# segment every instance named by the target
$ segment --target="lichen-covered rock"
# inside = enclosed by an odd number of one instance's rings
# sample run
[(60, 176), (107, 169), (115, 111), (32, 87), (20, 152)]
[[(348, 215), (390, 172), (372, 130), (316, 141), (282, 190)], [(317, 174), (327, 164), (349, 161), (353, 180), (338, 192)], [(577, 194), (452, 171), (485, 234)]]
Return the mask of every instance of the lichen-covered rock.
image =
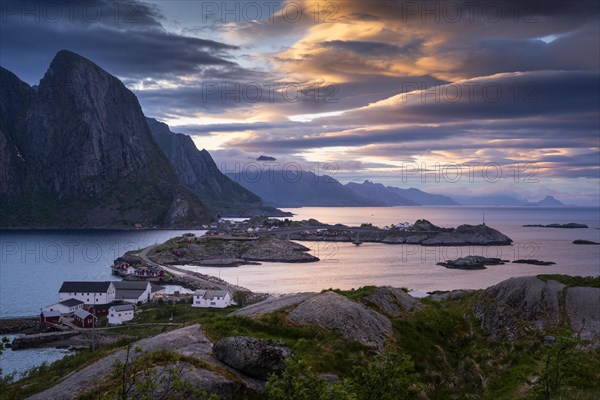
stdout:
[(234, 315), (249, 317), (272, 313), (280, 310), (301, 303), (316, 294), (312, 292), (308, 292), (302, 293), (284, 295), (279, 297), (275, 297), (247, 306), (232, 313)]
[(481, 320), (482, 329), (495, 339), (503, 339), (514, 340), (528, 330), (536, 330), (541, 332), (548, 328), (555, 328), (559, 321), (560, 307), (559, 300), (560, 292), (564, 289), (564, 285), (555, 281), (544, 282), (536, 277), (525, 277), (511, 278), (485, 290), (481, 298), (474, 306), (475, 315)]
[(474, 306), (474, 312), (481, 322), (482, 329), (494, 339), (504, 339), (513, 340), (532, 331), (536, 331), (542, 333), (551, 331), (561, 323), (568, 323), (573, 331), (574, 335), (583, 339), (591, 341), (593, 346), (600, 345), (600, 288), (590, 287), (567, 287), (561, 283), (551, 280), (545, 282), (533, 276), (527, 277), (511, 278), (485, 290), (478, 302)]
[(573, 287), (568, 289), (565, 299), (566, 305), (566, 311), (570, 325), (574, 332), (581, 338), (587, 340), (591, 340), (595, 342), (600, 342), (600, 288), (588, 287)]
[(423, 304), (419, 301), (408, 294), (401, 289), (389, 287), (380, 287), (371, 295), (363, 297), (363, 300), (376, 306), (384, 313), (392, 317), (397, 317), (409, 314), (423, 309)]
[(291, 321), (298, 324), (315, 324), (327, 329), (339, 331), (343, 337), (363, 344), (368, 347), (382, 349), (386, 340), (392, 333), (392, 324), (387, 317), (351, 300), (344, 296), (331, 292), (325, 292), (312, 297), (297, 306), (288, 316)]
[(285, 367), (285, 360), (294, 356), (293, 351), (280, 341), (255, 338), (251, 337), (236, 336), (225, 338), (214, 344), (213, 351), (214, 356), (219, 360), (233, 368), (249, 376), (259, 379), (266, 380), (270, 374), (281, 372)]

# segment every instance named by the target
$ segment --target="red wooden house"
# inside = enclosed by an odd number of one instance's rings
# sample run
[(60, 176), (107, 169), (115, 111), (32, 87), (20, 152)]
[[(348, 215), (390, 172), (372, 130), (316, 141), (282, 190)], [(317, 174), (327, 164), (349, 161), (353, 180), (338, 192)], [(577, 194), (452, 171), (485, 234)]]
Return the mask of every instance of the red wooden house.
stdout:
[(85, 328), (90, 328), (94, 326), (94, 322), (96, 318), (95, 316), (86, 311), (82, 309), (78, 309), (74, 314), (73, 320), (74, 324), (80, 327)]

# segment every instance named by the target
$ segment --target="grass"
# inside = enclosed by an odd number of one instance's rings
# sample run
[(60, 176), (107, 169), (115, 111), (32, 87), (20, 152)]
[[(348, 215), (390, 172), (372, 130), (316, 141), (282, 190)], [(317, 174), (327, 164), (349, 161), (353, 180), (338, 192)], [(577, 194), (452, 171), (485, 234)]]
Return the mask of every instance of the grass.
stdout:
[[(600, 399), (600, 350), (582, 350), (571, 344), (564, 353), (556, 353), (562, 347), (544, 345), (543, 334), (533, 332), (513, 342), (489, 340), (481, 329), (479, 321), (473, 315), (473, 306), (481, 292), (475, 292), (461, 299), (438, 302), (422, 298), (424, 309), (411, 316), (392, 319), (393, 335), (389, 341), (396, 351), (409, 355), (414, 362), (422, 397), (431, 400), (460, 400), (467, 399), (490, 400), (517, 399), (540, 400), (539, 383), (534, 387), (531, 382), (539, 382), (547, 369), (546, 360), (556, 354), (560, 354), (561, 385), (552, 399)], [(292, 348), (299, 358), (318, 373), (333, 373), (342, 378), (350, 376), (354, 366), (367, 364), (373, 357), (374, 353), (360, 344), (346, 340), (337, 331), (330, 331), (313, 325), (301, 326), (292, 324), (285, 316), (293, 307), (270, 314), (252, 318), (228, 315), (237, 308), (219, 309), (192, 308), (190, 304), (143, 305), (133, 323), (168, 323), (172, 316), (172, 322), (186, 325), (199, 323), (202, 329), (213, 342), (229, 336), (247, 336), (280, 340)], [(0, 393), (0, 399), (20, 399), (54, 385), (61, 377), (90, 363), (140, 337), (153, 335), (178, 326), (137, 327), (126, 325), (110, 332), (129, 336), (125, 341), (95, 352), (83, 352), (43, 368)], [(597, 285), (597, 278), (585, 278), (548, 275), (540, 279), (556, 279), (568, 285)], [(353, 290), (335, 292), (357, 301), (373, 293), (377, 287), (368, 286)], [(570, 330), (562, 326), (555, 331), (545, 333), (556, 336), (558, 344), (571, 338)], [(163, 356), (157, 355), (154, 361), (164, 362)]]
[(600, 277), (588, 277), (574, 276), (554, 274), (549, 274), (545, 275), (538, 275), (537, 277), (544, 281), (554, 280), (564, 284), (568, 287), (572, 287), (579, 286), (600, 288)]

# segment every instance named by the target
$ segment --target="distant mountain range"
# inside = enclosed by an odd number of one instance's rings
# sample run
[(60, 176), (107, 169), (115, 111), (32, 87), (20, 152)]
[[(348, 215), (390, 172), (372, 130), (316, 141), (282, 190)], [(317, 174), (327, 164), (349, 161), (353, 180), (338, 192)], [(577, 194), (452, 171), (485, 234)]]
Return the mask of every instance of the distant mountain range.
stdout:
[(551, 195), (538, 202), (530, 202), (507, 196), (461, 197), (458, 201), (446, 195), (433, 194), (414, 188), (405, 189), (381, 184), (366, 180), (362, 183), (349, 182), (345, 185), (328, 175), (318, 176), (307, 170), (296, 172), (266, 169), (260, 174), (247, 176), (243, 173), (230, 173), (226, 175), (250, 191), (260, 196), (266, 204), (277, 207), (355, 207), (414, 206), (448, 206), (471, 205), (508, 206), (565, 206)]
[(62, 50), (56, 55), (38, 86), (32, 88), (11, 72), (0, 67), (0, 223), (0, 227), (69, 228), (194, 227), (213, 220), (218, 212), (239, 208), (241, 213), (254, 209), (259, 213), (268, 213), (270, 209), (263, 209), (259, 198), (221, 174), (208, 153), (197, 149), (189, 137), (172, 134), (166, 125), (145, 118), (136, 96), (119, 80), (90, 61), (74, 53)]
[(462, 205), (499, 206), (551, 206), (555, 207), (560, 206), (567, 206), (557, 199), (550, 195), (539, 201), (535, 202), (531, 202), (525, 199), (523, 199), (506, 195), (492, 195), (488, 196), (462, 197), (455, 197)]

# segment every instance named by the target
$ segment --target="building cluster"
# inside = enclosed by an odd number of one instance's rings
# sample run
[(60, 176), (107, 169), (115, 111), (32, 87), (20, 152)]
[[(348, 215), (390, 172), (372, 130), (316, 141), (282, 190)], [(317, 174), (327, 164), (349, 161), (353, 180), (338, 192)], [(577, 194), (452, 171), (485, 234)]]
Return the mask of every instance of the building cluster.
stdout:
[[(59, 302), (46, 306), (40, 315), (40, 322), (46, 325), (57, 327), (63, 324), (72, 324), (81, 328), (89, 328), (97, 326), (98, 318), (103, 316), (107, 317), (109, 325), (119, 325), (131, 320), (135, 317), (136, 307), (164, 294), (164, 287), (153, 284), (147, 281), (126, 281), (64, 281), (59, 290)], [(192, 307), (211, 308), (224, 308), (236, 304), (231, 293), (226, 290), (197, 290), (193, 296)]]
[(41, 322), (49, 325), (62, 323), (67, 315), (72, 321), (77, 327), (87, 328), (94, 326), (99, 316), (108, 316), (108, 324), (117, 325), (133, 319), (136, 305), (147, 303), (164, 288), (145, 281), (65, 281), (59, 290), (59, 301), (46, 307), (40, 316)]
[(164, 277), (165, 273), (163, 269), (159, 267), (147, 265), (137, 266), (132, 265), (124, 261), (118, 260), (112, 265), (112, 270), (113, 274), (118, 275), (123, 277), (127, 276), (131, 276), (139, 278), (152, 279), (159, 279)]

